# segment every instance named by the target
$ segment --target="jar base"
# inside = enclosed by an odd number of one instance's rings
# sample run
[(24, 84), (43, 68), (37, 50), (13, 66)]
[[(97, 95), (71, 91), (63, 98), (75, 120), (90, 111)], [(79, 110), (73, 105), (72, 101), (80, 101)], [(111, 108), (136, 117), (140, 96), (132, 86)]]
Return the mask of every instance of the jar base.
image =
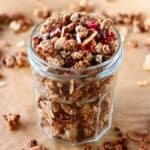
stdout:
[(101, 131), (102, 132), (94, 137), (90, 138), (89, 138), (84, 141), (76, 143), (67, 142), (67, 141), (59, 139), (60, 138), (53, 137), (50, 131), (48, 131), (50, 130), (46, 128), (42, 128), (39, 123), (38, 121), (37, 127), (41, 129), (40, 130), (46, 134), (50, 140), (53, 140), (60, 143), (65, 144), (72, 146), (78, 146), (84, 144), (95, 142), (99, 141), (111, 128), (111, 123), (109, 123), (107, 127)]

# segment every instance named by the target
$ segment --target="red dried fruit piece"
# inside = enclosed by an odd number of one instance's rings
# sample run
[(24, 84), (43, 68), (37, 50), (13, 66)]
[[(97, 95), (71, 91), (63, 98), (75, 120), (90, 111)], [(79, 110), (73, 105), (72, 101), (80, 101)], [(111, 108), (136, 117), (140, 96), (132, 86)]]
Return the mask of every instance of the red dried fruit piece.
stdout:
[(93, 29), (91, 28), (96, 29), (98, 28), (98, 26), (97, 22), (93, 19), (88, 19), (90, 20), (87, 20), (86, 25), (89, 29)]
[(82, 52), (83, 51), (91, 52), (93, 48), (93, 42), (89, 42), (87, 45), (82, 48)]

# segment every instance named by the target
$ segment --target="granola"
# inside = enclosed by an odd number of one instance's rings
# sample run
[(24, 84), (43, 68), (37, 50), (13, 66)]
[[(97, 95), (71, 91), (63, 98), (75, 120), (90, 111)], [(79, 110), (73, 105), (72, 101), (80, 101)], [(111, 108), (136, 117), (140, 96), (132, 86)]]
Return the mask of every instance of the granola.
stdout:
[[(37, 106), (39, 114), (39, 125), (48, 133), (51, 138), (55, 138), (72, 143), (81, 143), (100, 134), (103, 130), (108, 129), (111, 123), (110, 121), (112, 106), (112, 89), (115, 73), (112, 73), (102, 78), (99, 77), (99, 73), (105, 69), (105, 67), (98, 67), (98, 69), (86, 71), (86, 68), (97, 66), (110, 59), (116, 52), (118, 44), (117, 34), (113, 28), (113, 24), (111, 20), (105, 18), (87, 14), (88, 13), (70, 12), (61, 12), (58, 16), (48, 18), (44, 23), (42, 23), (37, 33), (32, 37), (32, 47), (37, 56), (43, 60), (48, 66), (45, 72), (52, 74), (53, 77), (48, 77), (33, 69), (34, 82), (39, 94), (37, 100)], [(82, 79), (71, 76), (79, 76), (84, 75)], [(69, 69), (69, 71), (64, 71), (65, 69)], [(62, 72), (60, 68), (62, 68)]]
[(11, 113), (7, 114), (3, 115), (3, 116), (5, 123), (6, 127), (10, 130), (14, 130), (18, 129), (18, 128), (20, 125), (20, 115), (18, 114), (14, 114)]

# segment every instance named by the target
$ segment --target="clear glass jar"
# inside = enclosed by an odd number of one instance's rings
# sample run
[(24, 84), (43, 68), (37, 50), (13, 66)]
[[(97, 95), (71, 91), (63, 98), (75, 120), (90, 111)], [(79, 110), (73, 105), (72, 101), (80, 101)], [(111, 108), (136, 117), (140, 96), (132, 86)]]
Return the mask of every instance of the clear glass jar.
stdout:
[(89, 67), (83, 70), (77, 70), (58, 67), (50, 65), (39, 57), (34, 51), (32, 45), (32, 38), (39, 30), (40, 24), (34, 30), (32, 34), (30, 43), (28, 51), (28, 55), (29, 59), (32, 69), (34, 86), (36, 90), (36, 105), (38, 112), (38, 123), (41, 128), (46, 132), (50, 139), (54, 138), (74, 145), (81, 144), (98, 140), (108, 131), (111, 126), (113, 107), (113, 93), (115, 85), (116, 77), (117, 70), (120, 64), (122, 57), (122, 53), (120, 37), (117, 31), (115, 30), (117, 35), (119, 44), (117, 49), (115, 53), (112, 58), (99, 65), (95, 66)]

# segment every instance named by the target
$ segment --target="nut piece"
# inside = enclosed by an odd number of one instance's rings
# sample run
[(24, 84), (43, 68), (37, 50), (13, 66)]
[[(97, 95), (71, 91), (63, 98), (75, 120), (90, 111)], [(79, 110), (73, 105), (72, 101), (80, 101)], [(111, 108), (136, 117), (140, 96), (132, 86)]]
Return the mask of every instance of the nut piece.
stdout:
[(27, 144), (29, 148), (34, 147), (38, 145), (38, 142), (34, 139), (31, 140), (27, 143), (29, 144)]
[(5, 115), (7, 114), (3, 115), (3, 116), (6, 126), (9, 130), (14, 130), (18, 129), (18, 128), (20, 125), (20, 115), (19, 114), (15, 114), (9, 113), (10, 114)]
[(127, 42), (127, 46), (130, 48), (137, 48), (138, 46), (139, 45), (137, 40), (132, 40)]
[(138, 83), (137, 83), (140, 87), (144, 87), (149, 85), (149, 82), (145, 80), (140, 80), (142, 81), (138, 81)]

